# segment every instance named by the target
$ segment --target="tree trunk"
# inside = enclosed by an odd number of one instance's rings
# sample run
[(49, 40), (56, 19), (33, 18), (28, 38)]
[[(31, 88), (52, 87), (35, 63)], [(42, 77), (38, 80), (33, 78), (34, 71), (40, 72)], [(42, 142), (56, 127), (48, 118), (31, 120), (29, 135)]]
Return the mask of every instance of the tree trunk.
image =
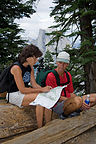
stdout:
[(92, 93), (96, 92), (96, 63), (94, 62), (93, 62), (90, 64), (85, 65), (84, 69), (86, 74), (86, 80), (87, 78), (85, 86), (86, 92), (87, 93)]
[[(81, 48), (80, 53), (81, 51), (81, 56), (83, 53), (83, 62), (86, 61), (86, 57), (88, 59), (89, 57), (89, 62), (85, 63), (84, 67), (85, 79), (86, 77), (85, 84), (85, 92), (87, 93), (91, 93), (96, 92), (96, 62), (94, 62), (96, 58), (96, 56), (93, 52), (93, 54), (90, 54), (90, 51), (93, 51), (91, 50), (95, 51), (94, 44), (93, 36), (92, 31), (92, 27), (90, 15), (88, 15), (80, 17), (80, 28), (82, 32), (81, 37), (81, 45), (83, 42), (87, 42), (86, 41), (90, 43), (88, 43), (82, 47)], [(94, 61), (92, 59), (93, 57)]]

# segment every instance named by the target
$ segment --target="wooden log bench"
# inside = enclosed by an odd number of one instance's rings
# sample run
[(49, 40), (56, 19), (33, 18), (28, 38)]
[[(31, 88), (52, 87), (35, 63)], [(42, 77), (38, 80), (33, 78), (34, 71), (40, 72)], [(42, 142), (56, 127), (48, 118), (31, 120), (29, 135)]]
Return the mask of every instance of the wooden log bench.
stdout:
[[(68, 118), (64, 120), (56, 119), (48, 123), (48, 124), (41, 128), (28, 133), (29, 134), (22, 135), (24, 136), (19, 136), (13, 139), (3, 143), (4, 144), (36, 144), (62, 144), (67, 142), (71, 139), (77, 136), (78, 136), (93, 127), (96, 126), (96, 106), (94, 106), (94, 107), (87, 111), (80, 114), (80, 116), (76, 116), (71, 118)], [(92, 144), (94, 143), (89, 143)]]
[(37, 128), (35, 114), (35, 107), (29, 107), (23, 108), (21, 109), (16, 106), (12, 105), (8, 103), (6, 103), (8, 102), (4, 100), (0, 100), (0, 138), (3, 138), (18, 134), (24, 132), (36, 129)]
[[(4, 139), (4, 138), (13, 136), (19, 134), (23, 133), (37, 129), (37, 125), (35, 111), (35, 106), (30, 106), (22, 108), (20, 108), (14, 105), (7, 103), (7, 101), (5, 100), (0, 100), (0, 139)], [(55, 119), (57, 115), (55, 114), (53, 114), (53, 119)]]

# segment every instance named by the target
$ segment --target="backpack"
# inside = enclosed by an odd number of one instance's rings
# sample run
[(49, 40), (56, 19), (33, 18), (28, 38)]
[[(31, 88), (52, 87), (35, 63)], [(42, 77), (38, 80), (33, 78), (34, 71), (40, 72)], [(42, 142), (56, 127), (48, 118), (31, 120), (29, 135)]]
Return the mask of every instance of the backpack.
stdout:
[[(14, 81), (13, 82), (10, 76), (9, 77), (10, 70), (13, 65), (18, 65), (18, 62), (16, 62), (12, 64), (8, 67), (4, 69), (0, 75), (0, 93), (9, 92), (11, 89), (11, 85), (12, 85)], [(10, 81), (11, 81), (11, 82), (10, 83)]]
[[(65, 71), (67, 79), (67, 82), (65, 83), (60, 83), (59, 74), (54, 70), (47, 70), (47, 71), (44, 69), (42, 70), (38, 73), (36, 77), (36, 81), (39, 85), (43, 87), (46, 86), (46, 80), (47, 76), (51, 71), (53, 73), (56, 79), (56, 82), (58, 86), (62, 85), (62, 86), (66, 85), (70, 83), (70, 78), (68, 72)], [(65, 97), (66, 96), (66, 92), (64, 88), (63, 90), (64, 90)]]
[[(8, 91), (9, 91), (12, 83), (12, 80), (10, 84), (10, 78), (9, 78), (9, 73), (12, 66), (12, 65), (8, 67), (3, 70), (2, 73), (0, 74), (0, 99), (5, 99), (6, 98), (6, 95)], [(8, 97), (9, 97), (9, 94), (8, 94)], [(8, 98), (8, 99), (10, 99)], [(9, 101), (9, 100), (8, 101)]]
[[(11, 87), (11, 86), (13, 83), (13, 81), (11, 80), (9, 75), (11, 67), (15, 64), (16, 63), (12, 64), (3, 70), (0, 75), (0, 99), (5, 99), (6, 97), (7, 92), (8, 93), (8, 101), (6, 102), (9, 102), (9, 93), (8, 92), (10, 91)], [(11, 81), (11, 82), (10, 83), (10, 81)]]
[(10, 73), (11, 66), (10, 66), (6, 68), (5, 68), (1, 74), (0, 75), (0, 93), (3, 93), (9, 90), (10, 86), (9, 71)]

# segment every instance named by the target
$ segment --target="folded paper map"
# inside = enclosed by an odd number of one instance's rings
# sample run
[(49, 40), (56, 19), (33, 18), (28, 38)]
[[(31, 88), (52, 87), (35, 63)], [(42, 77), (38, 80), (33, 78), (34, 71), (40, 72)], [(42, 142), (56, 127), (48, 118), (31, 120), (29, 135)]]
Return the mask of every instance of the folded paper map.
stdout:
[(66, 86), (61, 86), (63, 87), (59, 86), (58, 87), (51, 89), (49, 92), (43, 93), (38, 94), (38, 95), (34, 101), (29, 104), (30, 105), (40, 105), (48, 109), (52, 108), (56, 103), (59, 99), (61, 95), (62, 90), (64, 87), (68, 87)]

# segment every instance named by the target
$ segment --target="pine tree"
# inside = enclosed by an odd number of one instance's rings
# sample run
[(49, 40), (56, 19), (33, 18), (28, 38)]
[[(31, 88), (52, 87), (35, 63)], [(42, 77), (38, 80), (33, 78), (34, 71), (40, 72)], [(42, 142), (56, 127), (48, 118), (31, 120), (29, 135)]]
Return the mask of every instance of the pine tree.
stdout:
[(32, 8), (33, 6), (33, 2), (37, 0), (24, 0), (26, 1), (18, 0), (0, 0), (0, 68), (3, 68), (10, 63), (16, 60), (16, 57), (18, 53), (19, 53), (21, 49), (25, 44), (26, 41), (22, 40), (20, 34), (23, 30), (19, 28), (19, 24), (18, 26), (15, 22), (14, 23), (15, 19), (19, 19), (25, 17), (29, 17), (30, 19), (30, 15), (34, 13), (36, 11)]
[(54, 65), (52, 55), (50, 51), (48, 50), (47, 50), (44, 57), (44, 67), (48, 69), (53, 69), (54, 67)]
[[(53, 0), (54, 4), (55, 2), (55, 7), (53, 8), (51, 14), (49, 15), (53, 16), (56, 23), (57, 24), (53, 26), (50, 28), (54, 28), (58, 30), (59, 35), (60, 33), (59, 38), (65, 36), (72, 37), (73, 39), (73, 45), (79, 37), (80, 45), (78, 48), (78, 49), (73, 47), (73, 51), (72, 49), (69, 49), (69, 53), (71, 54), (72, 53), (74, 57), (72, 62), (73, 64), (71, 68), (75, 70), (74, 72), (77, 73), (74, 77), (75, 80), (76, 78), (79, 85), (81, 83), (81, 87), (82, 85), (82, 80), (83, 80), (85, 87), (85, 92), (88, 93), (96, 92), (96, 45), (95, 41), (96, 37), (96, 0)], [(55, 38), (56, 40), (56, 36), (58, 37), (58, 35), (55, 35), (53, 37), (53, 43)], [(78, 79), (78, 75), (79, 71), (82, 73), (80, 75), (79, 73), (80, 78)], [(81, 79), (83, 79), (80, 81), (79, 79)], [(54, 32), (55, 34), (57, 33), (55, 32)], [(77, 64), (77, 68), (76, 66)]]

